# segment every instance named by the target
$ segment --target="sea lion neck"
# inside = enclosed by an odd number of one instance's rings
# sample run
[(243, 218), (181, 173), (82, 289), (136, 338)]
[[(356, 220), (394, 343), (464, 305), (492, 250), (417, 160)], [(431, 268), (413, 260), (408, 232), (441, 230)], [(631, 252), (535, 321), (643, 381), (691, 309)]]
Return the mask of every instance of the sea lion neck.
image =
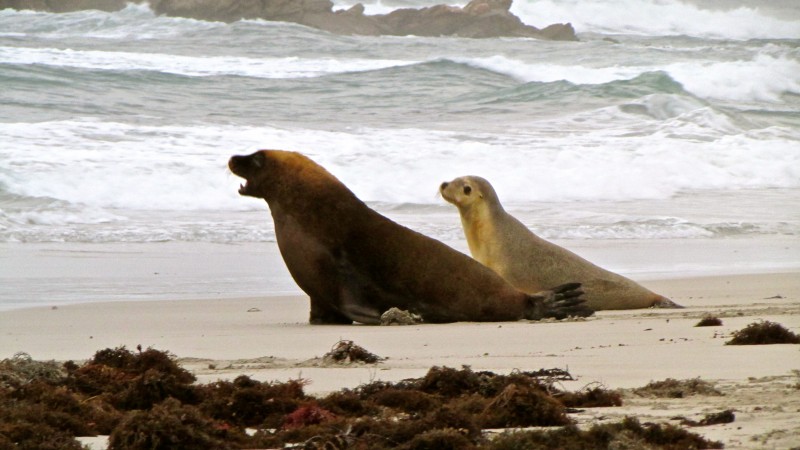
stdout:
[(491, 259), (491, 247), (485, 244), (494, 240), (495, 228), (491, 225), (496, 222), (498, 216), (504, 214), (502, 207), (497, 203), (487, 202), (484, 197), (481, 201), (474, 202), (459, 209), (462, 225), (469, 248), (471, 253), (475, 259), (486, 265)]

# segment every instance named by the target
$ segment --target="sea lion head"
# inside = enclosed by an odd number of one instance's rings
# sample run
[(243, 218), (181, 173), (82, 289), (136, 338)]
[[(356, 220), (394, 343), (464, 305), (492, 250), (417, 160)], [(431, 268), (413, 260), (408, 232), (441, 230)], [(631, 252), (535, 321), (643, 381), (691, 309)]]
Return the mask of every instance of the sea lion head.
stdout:
[(268, 150), (261, 150), (249, 155), (237, 155), (233, 156), (229, 159), (228, 166), (232, 173), (245, 179), (245, 183), (240, 184), (239, 195), (265, 198), (267, 193), (263, 191), (264, 186), (269, 184), (270, 171), (268, 167), (272, 163)]
[(489, 182), (482, 177), (474, 176), (462, 176), (448, 182), (444, 182), (440, 185), (439, 192), (445, 200), (462, 210), (470, 209), (474, 206), (488, 202), (492, 204), (499, 204), (496, 193)]
[(245, 183), (241, 184), (239, 190), (240, 195), (269, 199), (272, 193), (276, 191), (278, 186), (285, 185), (289, 174), (305, 173), (317, 175), (307, 177), (317, 179), (330, 177), (327, 172), (305, 156), (297, 152), (280, 150), (260, 150), (248, 155), (235, 155), (230, 158), (228, 166), (232, 173), (245, 179)]
[(270, 149), (257, 151), (249, 155), (235, 155), (230, 158), (228, 166), (232, 173), (245, 179), (245, 183), (241, 184), (239, 190), (240, 195), (261, 198), (268, 201), (314, 195), (318, 196), (328, 194), (344, 195), (348, 196), (354, 196), (345, 186), (330, 173), (306, 156), (300, 153), (292, 151)]

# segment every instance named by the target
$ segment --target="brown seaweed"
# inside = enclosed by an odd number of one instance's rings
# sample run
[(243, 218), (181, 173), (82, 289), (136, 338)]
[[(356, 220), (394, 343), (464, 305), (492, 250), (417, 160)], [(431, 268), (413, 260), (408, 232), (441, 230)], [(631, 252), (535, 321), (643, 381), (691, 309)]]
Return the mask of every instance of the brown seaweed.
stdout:
[(240, 448), (246, 437), (243, 431), (212, 420), (203, 415), (199, 409), (190, 405), (181, 404), (178, 400), (171, 398), (147, 410), (129, 412), (120, 424), (114, 429), (109, 438), (108, 450), (188, 450), (211, 449), (226, 450)]
[(323, 361), (330, 363), (346, 364), (353, 363), (358, 363), (373, 364), (379, 362), (382, 358), (349, 340), (341, 340), (335, 344), (331, 350), (323, 356)]
[(800, 343), (800, 336), (790, 331), (780, 324), (768, 321), (759, 321), (747, 325), (744, 329), (734, 332), (732, 339), (726, 342), (726, 345), (758, 345), (781, 344), (796, 344)]
[[(81, 449), (74, 436), (110, 433), (109, 450), (174, 449), (306, 448), (311, 449), (543, 448), (541, 443), (568, 443), (573, 448), (620, 448), (631, 443), (654, 449), (691, 448), (699, 437), (683, 430), (632, 422), (616, 428), (610, 425), (584, 432), (578, 431), (567, 414), (569, 407), (610, 406), (620, 404), (620, 394), (595, 385), (573, 393), (556, 389), (556, 381), (573, 378), (565, 371), (551, 369), (532, 372), (517, 371), (504, 375), (462, 368), (432, 367), (425, 376), (393, 383), (375, 382), (333, 393), (318, 399), (304, 395), (305, 381), (261, 382), (242, 375), (233, 380), (196, 385), (193, 376), (178, 366), (173, 355), (153, 349), (130, 351), (123, 347), (102, 350), (83, 365), (67, 362), (62, 368), (50, 363), (37, 367), (29, 357), (0, 364), (6, 384), (0, 387), (0, 449)], [(506, 433), (491, 441), (484, 436), (483, 429), (559, 425), (559, 431)], [(259, 430), (251, 436), (244, 432), (246, 426)]]
[(670, 424), (642, 424), (635, 418), (628, 417), (618, 423), (594, 425), (589, 430), (583, 431), (574, 426), (568, 426), (554, 431), (527, 431), (507, 432), (498, 436), (484, 448), (495, 450), (548, 450), (553, 448), (576, 450), (601, 450), (608, 449), (651, 450), (655, 449), (670, 450), (714, 449), (724, 448), (721, 442), (707, 440), (700, 436)]
[(670, 378), (660, 381), (654, 381), (641, 388), (637, 388), (633, 390), (634, 394), (644, 397), (669, 398), (683, 398), (695, 395), (722, 396), (723, 394), (707, 382), (698, 378), (683, 380), (677, 380)]
[(707, 315), (702, 318), (694, 327), (700, 327), (719, 326), (723, 325), (722, 320), (718, 318), (713, 316)]

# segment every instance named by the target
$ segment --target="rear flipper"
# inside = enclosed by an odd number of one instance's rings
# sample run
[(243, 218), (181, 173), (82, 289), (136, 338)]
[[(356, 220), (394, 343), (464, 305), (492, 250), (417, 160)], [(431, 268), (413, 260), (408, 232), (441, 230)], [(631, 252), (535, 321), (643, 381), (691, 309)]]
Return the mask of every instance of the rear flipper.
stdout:
[(685, 306), (680, 305), (665, 297), (659, 295), (659, 298), (652, 304), (651, 308), (666, 308), (681, 309)]
[(585, 317), (593, 315), (594, 311), (585, 305), (585, 299), (582, 298), (583, 292), (580, 288), (581, 283), (567, 283), (548, 290), (529, 295), (529, 303), (525, 313), (525, 318), (531, 320), (539, 320), (545, 318), (550, 318), (563, 319), (570, 316)]

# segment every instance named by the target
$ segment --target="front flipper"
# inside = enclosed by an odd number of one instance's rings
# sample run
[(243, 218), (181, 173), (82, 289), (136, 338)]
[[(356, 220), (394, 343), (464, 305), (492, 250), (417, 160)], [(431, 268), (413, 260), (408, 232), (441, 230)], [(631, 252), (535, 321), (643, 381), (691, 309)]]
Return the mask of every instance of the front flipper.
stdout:
[(348, 325), (352, 324), (353, 320), (335, 308), (331, 307), (330, 302), (312, 296), (310, 299), (310, 317), (309, 322), (314, 325)]
[(352, 263), (345, 252), (340, 252), (336, 258), (336, 266), (338, 274), (339, 292), (339, 308), (342, 314), (355, 321), (365, 324), (380, 325), (382, 313), (394, 306), (401, 306), (405, 304), (389, 292), (380, 283), (373, 280), (369, 274)]
[(593, 315), (594, 311), (585, 305), (585, 299), (582, 298), (583, 292), (580, 288), (581, 283), (568, 283), (553, 288), (549, 290), (539, 292), (528, 296), (528, 303), (525, 313), (525, 318), (531, 320), (539, 320), (545, 318), (550, 318), (563, 319), (570, 316), (585, 317)]

